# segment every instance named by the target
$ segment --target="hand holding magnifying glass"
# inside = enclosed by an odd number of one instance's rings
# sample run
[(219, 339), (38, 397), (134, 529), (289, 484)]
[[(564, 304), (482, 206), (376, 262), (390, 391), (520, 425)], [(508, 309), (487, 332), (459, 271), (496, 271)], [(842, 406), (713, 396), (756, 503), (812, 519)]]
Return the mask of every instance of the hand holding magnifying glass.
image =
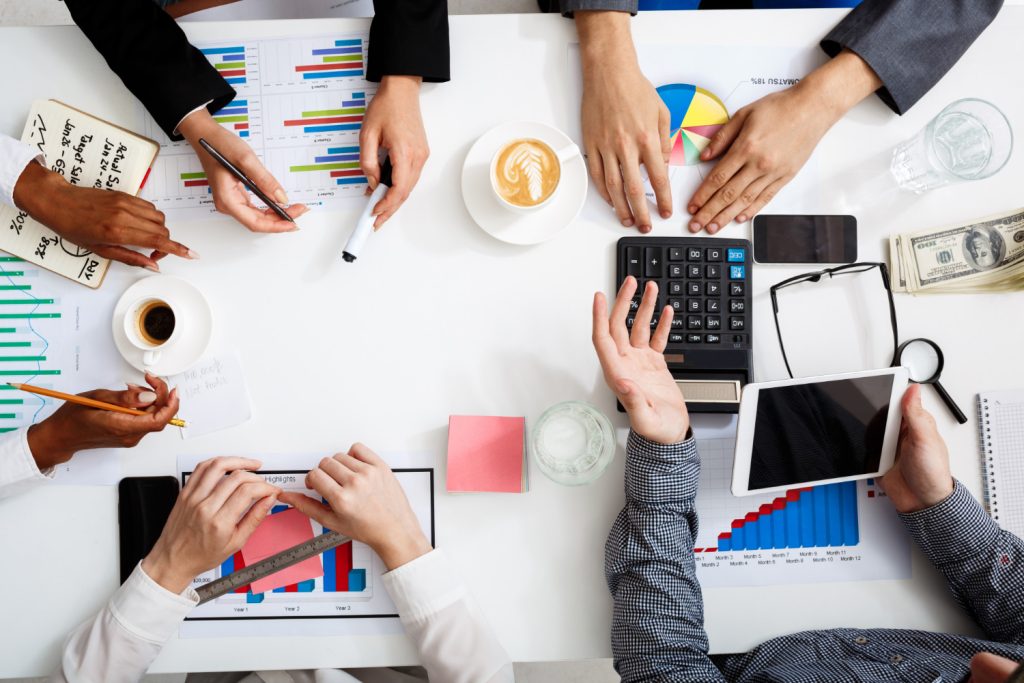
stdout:
[(968, 420), (966, 416), (941, 384), (939, 378), (944, 365), (944, 357), (938, 345), (929, 339), (919, 338), (905, 341), (897, 348), (894, 365), (900, 365), (907, 368), (911, 381), (921, 384), (932, 384), (941, 398), (955, 418), (961, 424), (965, 424)]

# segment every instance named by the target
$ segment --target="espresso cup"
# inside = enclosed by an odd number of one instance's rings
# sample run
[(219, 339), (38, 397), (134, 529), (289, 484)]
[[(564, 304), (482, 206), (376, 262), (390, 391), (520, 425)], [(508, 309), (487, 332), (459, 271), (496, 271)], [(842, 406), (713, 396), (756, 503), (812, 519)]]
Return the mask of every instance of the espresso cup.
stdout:
[(551, 202), (560, 187), (563, 164), (579, 154), (578, 146), (571, 144), (556, 151), (547, 143), (536, 138), (518, 138), (503, 144), (493, 156), (489, 170), (491, 187), (500, 204), (513, 212), (526, 213), (538, 210)]
[(156, 365), (160, 360), (163, 353), (173, 346), (182, 336), (183, 321), (180, 314), (180, 307), (176, 307), (167, 296), (146, 296), (138, 299), (127, 308), (123, 322), (125, 335), (131, 344), (143, 351), (143, 366), (150, 367)]

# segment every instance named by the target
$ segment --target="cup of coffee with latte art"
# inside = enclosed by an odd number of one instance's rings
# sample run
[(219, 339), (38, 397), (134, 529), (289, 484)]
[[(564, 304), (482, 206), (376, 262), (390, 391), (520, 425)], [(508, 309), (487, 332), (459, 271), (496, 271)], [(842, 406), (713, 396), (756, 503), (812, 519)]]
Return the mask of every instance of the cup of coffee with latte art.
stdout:
[(149, 296), (138, 300), (129, 307), (124, 319), (124, 331), (129, 341), (135, 346), (143, 351), (143, 365), (149, 367), (158, 363), (163, 352), (181, 337), (182, 323), (173, 304), (162, 298)]
[(519, 138), (502, 145), (493, 157), (490, 169), (491, 186), (500, 203), (508, 209), (518, 212), (528, 212), (536, 210), (548, 204), (556, 194), (561, 181), (562, 163), (580, 153), (575, 144), (558, 151), (538, 138)]

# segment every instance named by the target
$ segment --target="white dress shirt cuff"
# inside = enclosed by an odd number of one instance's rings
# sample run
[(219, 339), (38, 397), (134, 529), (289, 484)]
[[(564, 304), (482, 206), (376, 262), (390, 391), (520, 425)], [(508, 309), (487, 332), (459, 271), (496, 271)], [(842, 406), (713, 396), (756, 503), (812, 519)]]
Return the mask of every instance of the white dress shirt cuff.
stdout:
[(33, 161), (45, 164), (45, 160), (42, 154), (32, 146), (5, 135), (0, 135), (0, 202), (10, 206), (14, 206), (14, 189), (16, 184), (27, 165)]
[(467, 590), (447, 556), (440, 550), (436, 549), (383, 575), (384, 586), (395, 604), (403, 621), (419, 622), (427, 619), (441, 610), (467, 595)]
[(0, 436), (0, 498), (21, 492), (52, 479), (54, 470), (50, 467), (41, 472), (30, 450), (27, 438), (28, 427)]
[(173, 132), (176, 135), (180, 135), (180, 127), (186, 118), (196, 112), (207, 108), (209, 104), (214, 101), (211, 99), (193, 109), (183, 116), (174, 129)]
[(151, 579), (145, 572), (140, 561), (133, 572), (110, 600), (110, 609), (116, 620), (129, 632), (150, 642), (162, 644), (169, 639), (186, 616), (199, 603), (199, 596), (191, 587), (187, 588), (180, 594), (171, 593)]

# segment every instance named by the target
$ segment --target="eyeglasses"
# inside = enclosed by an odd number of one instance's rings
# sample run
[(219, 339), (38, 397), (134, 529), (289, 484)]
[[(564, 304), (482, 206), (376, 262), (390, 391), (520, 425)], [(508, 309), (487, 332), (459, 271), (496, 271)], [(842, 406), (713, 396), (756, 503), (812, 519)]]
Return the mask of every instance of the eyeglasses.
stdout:
[(889, 274), (887, 266), (880, 262), (859, 262), (826, 269), (795, 276), (777, 283), (770, 288), (770, 293), (777, 336), (785, 365), (790, 378), (794, 378), (786, 352), (782, 337), (779, 319), (778, 291), (784, 288), (808, 282), (813, 283), (819, 282), (826, 276), (830, 279), (839, 275), (863, 273), (878, 267), (888, 300), (893, 341), (893, 356), (888, 365), (892, 365), (895, 361), (898, 344), (898, 333), (895, 306), (893, 297), (889, 282)]

